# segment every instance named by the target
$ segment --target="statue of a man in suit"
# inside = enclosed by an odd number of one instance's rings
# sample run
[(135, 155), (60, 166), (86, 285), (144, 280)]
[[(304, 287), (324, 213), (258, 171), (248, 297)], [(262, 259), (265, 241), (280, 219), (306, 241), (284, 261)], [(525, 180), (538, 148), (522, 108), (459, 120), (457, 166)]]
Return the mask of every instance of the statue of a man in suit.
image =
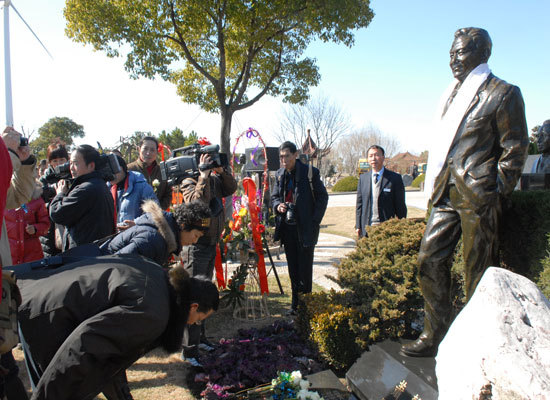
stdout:
[(543, 154), (539, 157), (533, 165), (531, 172), (534, 173), (542, 173), (546, 174), (550, 173), (550, 120), (546, 120), (543, 124), (539, 129), (537, 133), (537, 144), (539, 152)]
[(455, 248), (462, 234), (464, 251), (466, 299), (470, 299), (481, 277), (488, 266), (498, 265), (498, 225), (501, 197), (509, 195), (515, 187), (527, 155), (528, 139), (523, 100), (520, 89), (494, 76), (489, 69), (487, 62), (491, 53), (492, 43), (487, 31), (477, 28), (463, 28), (456, 32), (450, 52), (450, 64), (455, 80), (444, 96), (440, 106), (440, 117), (433, 137), (434, 147), (430, 150), (425, 188), (433, 191), (430, 200), (432, 208), (419, 251), (419, 280), (425, 303), (424, 330), (416, 341), (402, 347), (402, 352), (409, 356), (434, 356), (453, 319), (451, 299), (451, 276), (450, 269)]

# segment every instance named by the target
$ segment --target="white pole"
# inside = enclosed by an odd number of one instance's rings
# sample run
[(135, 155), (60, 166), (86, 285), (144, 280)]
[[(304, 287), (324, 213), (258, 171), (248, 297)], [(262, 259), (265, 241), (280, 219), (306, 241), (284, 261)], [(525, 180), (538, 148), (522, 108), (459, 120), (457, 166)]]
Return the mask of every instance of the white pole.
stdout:
[(14, 127), (13, 116), (12, 98), (11, 75), (10, 47), (9, 24), (9, 10), (10, 0), (4, 0), (4, 35), (5, 79), (5, 94), (6, 116), (6, 126)]

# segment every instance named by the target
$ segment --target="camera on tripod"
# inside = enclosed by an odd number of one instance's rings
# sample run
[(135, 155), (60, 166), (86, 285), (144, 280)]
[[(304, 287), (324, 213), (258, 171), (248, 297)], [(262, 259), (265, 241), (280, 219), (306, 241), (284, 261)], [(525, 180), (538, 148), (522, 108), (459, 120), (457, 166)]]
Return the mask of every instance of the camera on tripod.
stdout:
[[(192, 145), (176, 149), (171, 153), (171, 158), (164, 162), (160, 162), (160, 166), (162, 179), (167, 181), (169, 185), (180, 184), (185, 178), (198, 178), (200, 171), (204, 171), (219, 167), (228, 167), (228, 161), (227, 155), (219, 152), (219, 145), (210, 145), (202, 146), (198, 144)], [(210, 155), (211, 161), (207, 164), (200, 164), (200, 155), (205, 154)], [(179, 153), (183, 155), (178, 156)]]
[[(97, 170), (101, 173), (102, 177), (105, 181), (110, 181), (114, 180), (116, 174), (122, 170), (115, 154), (101, 154), (98, 164)], [(72, 180), (72, 175), (70, 171), (70, 161), (55, 167), (50, 166), (39, 180), (44, 184), (53, 184), (58, 182), (61, 180)]]

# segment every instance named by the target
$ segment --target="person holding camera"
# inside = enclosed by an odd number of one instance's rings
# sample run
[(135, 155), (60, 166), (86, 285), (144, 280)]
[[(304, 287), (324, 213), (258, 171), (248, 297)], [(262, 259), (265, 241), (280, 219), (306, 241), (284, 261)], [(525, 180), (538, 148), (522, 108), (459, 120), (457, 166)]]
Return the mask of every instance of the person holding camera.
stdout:
[(80, 145), (71, 153), (70, 162), (70, 170), (73, 180), (69, 185), (68, 180), (60, 180), (56, 185), (56, 195), (50, 204), (50, 216), (52, 221), (65, 227), (62, 244), (62, 250), (67, 250), (74, 247), (92, 242), (110, 235), (115, 232), (113, 199), (99, 170), (101, 161), (99, 152), (90, 145)]
[(2, 158), (6, 164), (2, 169), (6, 177), (5, 197), (1, 210), (2, 229), (0, 237), (0, 266), (5, 265), (12, 265), (11, 252), (6, 228), (3, 216), (5, 209), (10, 209), (18, 207), (30, 200), (35, 187), (34, 172), (36, 164), (36, 158), (32, 155), (28, 146), (28, 140), (24, 137), (12, 127), (6, 127), (2, 135), (2, 143), (8, 151), (9, 158), (4, 154)]
[(137, 160), (129, 164), (128, 165), (128, 170), (142, 173), (146, 180), (153, 188), (160, 204), (163, 210), (167, 210), (170, 206), (172, 198), (172, 191), (168, 182), (162, 179), (161, 170), (159, 164), (157, 163), (158, 149), (159, 144), (157, 139), (151, 136), (147, 136), (142, 139), (138, 148), (139, 155)]
[[(64, 143), (61, 141), (56, 141), (50, 144), (47, 149), (47, 161), (48, 167), (40, 180), (43, 186), (43, 192), (42, 196), (49, 214), (49, 210), (50, 204), (56, 194), (56, 190), (55, 183), (49, 183), (46, 175), (55, 174), (54, 168), (69, 162), (69, 155)], [(50, 218), (50, 225), (48, 231), (44, 236), (40, 236), (40, 240), (43, 252), (45, 257), (50, 257), (56, 255), (61, 252), (63, 231), (63, 226), (54, 223)]]
[[(6, 127), (0, 140), (0, 158), (1, 162), (0, 215), (1, 224), (0, 241), (0, 267), (12, 265), (11, 251), (4, 216), (4, 210), (18, 207), (30, 200), (35, 186), (34, 174), (36, 165), (36, 158), (31, 154), (27, 139), (12, 127)], [(5, 396), (10, 400), (22, 400), (28, 398), (26, 391), (18, 375), (19, 369), (10, 350), (2, 350), (3, 353), (0, 358), (0, 398)], [(0, 310), (0, 318), (5, 321), (10, 321), (10, 315), (12, 311), (6, 299)], [(7, 343), (4, 339), (8, 337), (10, 329), (4, 325), (0, 329), (0, 343), (4, 348)], [(4, 282), (2, 290), (4, 296), (4, 289), (11, 289), (12, 295), (17, 296), (18, 289), (15, 283), (7, 285)], [(4, 280), (8, 283), (8, 277), (3, 276)]]
[(325, 187), (320, 178), (319, 170), (298, 160), (298, 152), (295, 143), (285, 141), (279, 148), (281, 167), (276, 174), (276, 183), (272, 189), (271, 196), (272, 206), (276, 216), (276, 227), (274, 239), (282, 242), (287, 260), (289, 276), (291, 281), (292, 297), (291, 308), (287, 314), (295, 316), (299, 301), (298, 293), (310, 293), (312, 288), (312, 281), (314, 249), (318, 239), (320, 224), (326, 210), (328, 202), (328, 194)]
[[(224, 228), (225, 216), (224, 211), (223, 198), (232, 195), (237, 189), (237, 182), (230, 172), (221, 166), (215, 167), (210, 154), (202, 153), (199, 159), (199, 178), (185, 178), (180, 185), (184, 202), (188, 203), (198, 200), (208, 205), (211, 211), (210, 225), (208, 231), (200, 238), (196, 244), (184, 247), (181, 253), (181, 258), (191, 276), (205, 275), (212, 280), (216, 253), (216, 246)], [(201, 343), (208, 349), (212, 347), (206, 337), (204, 325), (198, 326), (193, 325), (188, 327), (182, 354), (182, 358), (195, 366), (201, 365), (198, 359), (199, 354), (198, 350)], [(202, 166), (212, 165), (213, 167), (205, 170)]]

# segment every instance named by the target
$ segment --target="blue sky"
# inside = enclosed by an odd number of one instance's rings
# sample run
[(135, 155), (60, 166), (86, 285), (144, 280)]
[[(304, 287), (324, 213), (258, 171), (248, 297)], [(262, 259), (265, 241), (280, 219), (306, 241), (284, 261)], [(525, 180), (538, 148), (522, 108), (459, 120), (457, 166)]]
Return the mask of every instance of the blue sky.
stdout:
[[(347, 112), (357, 128), (373, 124), (399, 141), (403, 151), (419, 152), (427, 148), (431, 138), (428, 131), (439, 97), (452, 78), (448, 63), (448, 54), (455, 30), (461, 27), (476, 26), (487, 29), (493, 40), (493, 54), (488, 63), (494, 74), (520, 87), (525, 100), (527, 121), (530, 128), (550, 118), (550, 110), (547, 98), (550, 94), (550, 27), (547, 20), (550, 13), (550, 2), (541, 0), (434, 1), (377, 0), (370, 3), (376, 15), (368, 28), (357, 32), (354, 47), (315, 42), (308, 48), (307, 55), (316, 58), (322, 78), (320, 85), (310, 92), (329, 97)], [(111, 59), (84, 46), (71, 42), (64, 36), (63, 1), (15, 0), (14, 5), (47, 46), (54, 59), (50, 59), (12, 11), (10, 16), (12, 59), (12, 82), (15, 126), (33, 132), (53, 116), (65, 116), (84, 126), (87, 137), (80, 141), (92, 144), (99, 140), (104, 146), (115, 145), (121, 135), (126, 136), (137, 130), (157, 132), (178, 127), (187, 132), (192, 129), (215, 142), (219, 141), (219, 117), (182, 102), (177, 96), (173, 86), (160, 80), (131, 80), (123, 69), (123, 59)], [(250, 126), (256, 128), (270, 145), (278, 144), (272, 133), (278, 130), (282, 102), (277, 99), (264, 97), (252, 107), (235, 114), (232, 131), (233, 138)], [(4, 110), (3, 95), (0, 106)]]

